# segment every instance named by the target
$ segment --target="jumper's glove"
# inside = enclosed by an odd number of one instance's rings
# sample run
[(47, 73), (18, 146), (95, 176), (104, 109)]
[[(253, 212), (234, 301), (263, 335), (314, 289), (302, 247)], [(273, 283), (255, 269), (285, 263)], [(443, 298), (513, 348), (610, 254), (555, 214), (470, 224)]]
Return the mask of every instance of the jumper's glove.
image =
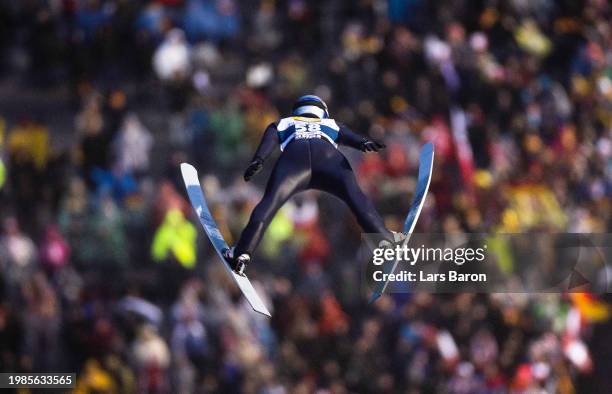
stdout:
[(383, 149), (387, 146), (386, 145), (377, 141), (365, 139), (361, 142), (360, 149), (361, 151), (366, 152), (377, 152), (382, 149)]
[(263, 168), (263, 161), (261, 158), (257, 157), (253, 159), (253, 160), (249, 165), (245, 171), (244, 176), (244, 180), (247, 182)]

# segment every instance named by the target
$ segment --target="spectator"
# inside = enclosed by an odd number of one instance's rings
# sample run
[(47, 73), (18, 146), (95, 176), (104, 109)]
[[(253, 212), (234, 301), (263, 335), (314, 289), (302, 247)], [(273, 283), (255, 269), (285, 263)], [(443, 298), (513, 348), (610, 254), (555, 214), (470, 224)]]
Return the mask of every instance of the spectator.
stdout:
[(69, 263), (70, 251), (70, 247), (59, 231), (56, 226), (49, 226), (46, 231), (45, 238), (42, 243), (39, 253), (41, 262), (46, 269), (52, 272), (58, 271)]
[(145, 174), (149, 168), (149, 155), (153, 142), (151, 134), (143, 125), (135, 114), (128, 114), (125, 118), (121, 129), (115, 142), (118, 158), (116, 166), (119, 173), (136, 174)]
[(155, 261), (160, 261), (168, 259), (175, 259), (182, 265), (187, 268), (193, 268), (196, 261), (196, 252), (193, 246), (196, 238), (196, 230), (194, 226), (185, 219), (181, 211), (174, 209), (170, 209), (166, 214), (165, 219), (157, 230), (153, 240), (152, 249), (152, 256)]
[(155, 393), (160, 392), (165, 392), (169, 389), (166, 374), (166, 370), (169, 365), (170, 359), (169, 349), (164, 341), (155, 331), (151, 326), (144, 325), (139, 328), (136, 339), (133, 344), (131, 353), (137, 374), (137, 381), (138, 389), (147, 392)]

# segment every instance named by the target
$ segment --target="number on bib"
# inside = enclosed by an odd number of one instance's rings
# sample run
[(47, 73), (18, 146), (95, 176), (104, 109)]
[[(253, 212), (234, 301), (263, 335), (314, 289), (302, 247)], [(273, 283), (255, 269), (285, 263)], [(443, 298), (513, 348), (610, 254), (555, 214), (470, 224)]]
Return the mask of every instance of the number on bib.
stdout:
[(295, 138), (300, 139), (321, 138), (321, 129), (320, 124), (316, 123), (295, 123)]

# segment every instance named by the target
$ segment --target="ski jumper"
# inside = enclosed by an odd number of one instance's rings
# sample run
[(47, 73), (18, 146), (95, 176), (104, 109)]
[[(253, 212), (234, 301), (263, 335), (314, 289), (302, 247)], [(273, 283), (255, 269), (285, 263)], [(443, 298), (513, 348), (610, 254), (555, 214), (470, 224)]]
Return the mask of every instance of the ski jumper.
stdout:
[(235, 247), (234, 255), (245, 253), (252, 255), (274, 215), (287, 200), (296, 193), (309, 189), (315, 189), (327, 192), (343, 200), (350, 208), (364, 232), (390, 235), (373, 204), (360, 188), (348, 160), (337, 148), (338, 144), (344, 145), (359, 149), (362, 143), (366, 140), (332, 119), (323, 119), (294, 116), (270, 124), (266, 129), (253, 159), (266, 160), (276, 146), (280, 146), (282, 152), (273, 169), (267, 184), (264, 195), (252, 213), (249, 222)]

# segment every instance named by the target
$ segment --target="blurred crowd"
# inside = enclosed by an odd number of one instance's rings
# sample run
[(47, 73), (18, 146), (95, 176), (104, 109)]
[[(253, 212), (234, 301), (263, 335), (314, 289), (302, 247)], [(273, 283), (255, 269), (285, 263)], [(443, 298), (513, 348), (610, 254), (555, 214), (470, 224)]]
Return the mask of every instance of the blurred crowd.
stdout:
[(436, 154), (432, 185), (416, 231), (429, 233), (536, 232), (608, 233), (611, 227), (612, 159), (612, 7), (606, 0), (560, 1), (289, 0), (236, 1), (232, 0), (27, 0), (0, 3), (0, 367), (3, 372), (77, 371), (77, 393), (149, 392), (154, 393), (543, 393), (612, 392), (612, 326), (608, 296), (549, 294), (463, 294), (457, 295), (395, 294), (369, 306), (355, 255), (361, 232), (346, 206), (316, 191), (298, 195), (275, 216), (248, 273), (273, 312), (272, 320), (255, 315), (228, 278), (195, 220), (180, 178), (179, 163), (189, 161), (198, 167), (211, 208), (228, 243), (235, 241), (261, 195), (274, 158), (251, 184), (241, 177), (266, 125), (289, 112), (293, 98), (314, 92), (328, 102), (331, 116), (348, 124), (353, 130), (384, 140), (388, 147), (381, 155), (345, 150), (364, 190), (372, 197), (390, 229), (400, 230), (415, 187), (419, 146), (433, 140)]

